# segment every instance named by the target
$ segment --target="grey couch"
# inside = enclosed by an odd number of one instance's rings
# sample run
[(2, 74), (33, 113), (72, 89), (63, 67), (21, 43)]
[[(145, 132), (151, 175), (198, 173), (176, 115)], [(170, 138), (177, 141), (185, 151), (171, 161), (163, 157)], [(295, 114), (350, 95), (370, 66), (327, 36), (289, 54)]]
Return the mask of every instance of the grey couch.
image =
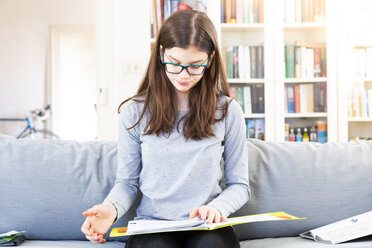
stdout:
[[(368, 211), (372, 209), (372, 142), (343, 144), (333, 143), (322, 144), (312, 143), (278, 143), (248, 140), (250, 182), (253, 194), (249, 202), (238, 211), (235, 216), (278, 211), (284, 211), (299, 217), (308, 217), (304, 220), (252, 223), (235, 226), (242, 247), (269, 248), (313, 248), (330, 247), (330, 245), (317, 243), (299, 237), (300, 233), (326, 224)], [(102, 201), (108, 193), (115, 179), (117, 147), (115, 142), (94, 141), (82, 143), (58, 140), (49, 141), (43, 140), (17, 140), (9, 136), (0, 135), (0, 234), (12, 230), (27, 231), (24, 247), (124, 247), (126, 238), (107, 238), (109, 242), (104, 245), (89, 243), (80, 230), (84, 218), (81, 213), (88, 208)], [(372, 247), (372, 237), (341, 244), (337, 247)], [(127, 221), (135, 217), (135, 205), (113, 227), (126, 226)]]

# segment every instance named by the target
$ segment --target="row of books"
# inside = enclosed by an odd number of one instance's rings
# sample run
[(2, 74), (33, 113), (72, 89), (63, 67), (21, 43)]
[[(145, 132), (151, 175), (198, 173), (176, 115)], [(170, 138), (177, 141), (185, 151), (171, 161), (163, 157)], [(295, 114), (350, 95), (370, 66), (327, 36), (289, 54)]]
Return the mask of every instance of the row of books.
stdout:
[(245, 23), (264, 23), (264, 17), (263, 4), (264, 0), (221, 0), (221, 23), (236, 23), (240, 24)]
[(315, 122), (313, 126), (309, 127), (294, 127), (287, 123), (285, 125), (285, 139), (286, 141), (297, 142), (313, 142), (326, 143), (327, 141), (327, 125), (326, 121), (325, 121), (320, 120)]
[(326, 10), (326, 0), (284, 0), (284, 22), (287, 23), (309, 23), (307, 22), (323, 23), (325, 22)]
[(354, 66), (354, 75), (358, 77), (361, 77), (372, 78), (372, 47), (368, 48), (357, 48), (353, 50), (353, 57), (352, 66)]
[(348, 97), (348, 117), (351, 118), (372, 118), (372, 89), (367, 89), (363, 87), (363, 83), (360, 83), (360, 86), (353, 87)]
[(246, 136), (247, 138), (251, 138), (256, 139), (265, 140), (265, 120), (263, 119), (248, 119), (246, 122), (247, 131)]
[(326, 83), (320, 82), (322, 83), (306, 84), (289, 84), (285, 85), (286, 89), (285, 88), (285, 93), (286, 105), (285, 103), (287, 113), (306, 113), (323, 112), (327, 112), (327, 87)]
[(251, 84), (253, 85), (245, 86), (241, 87), (231, 86), (229, 88), (230, 97), (236, 100), (242, 108), (243, 112), (246, 114), (259, 113), (263, 113), (265, 112), (264, 105), (264, 84)]
[(304, 78), (325, 77), (327, 76), (326, 57), (326, 49), (324, 43), (301, 41), (296, 41), (294, 45), (285, 45), (285, 78)]
[(228, 78), (241, 78), (245, 79), (254, 78), (264, 78), (264, 46), (254, 46), (240, 45), (238, 46), (232, 46), (224, 47), (223, 50), (224, 61), (226, 66)]
[(153, 38), (160, 29), (161, 26), (168, 17), (175, 12), (179, 10), (188, 9), (193, 9), (207, 13), (207, 0), (152, 0), (152, 4), (151, 21), (151, 37)]

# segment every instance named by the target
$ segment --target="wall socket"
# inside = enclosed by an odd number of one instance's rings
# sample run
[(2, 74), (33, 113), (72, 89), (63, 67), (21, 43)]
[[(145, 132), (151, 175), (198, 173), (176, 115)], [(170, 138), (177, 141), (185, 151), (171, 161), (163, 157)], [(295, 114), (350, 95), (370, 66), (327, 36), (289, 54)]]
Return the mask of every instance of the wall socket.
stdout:
[(121, 70), (121, 74), (143, 74), (144, 72), (144, 67), (142, 63), (122, 63)]

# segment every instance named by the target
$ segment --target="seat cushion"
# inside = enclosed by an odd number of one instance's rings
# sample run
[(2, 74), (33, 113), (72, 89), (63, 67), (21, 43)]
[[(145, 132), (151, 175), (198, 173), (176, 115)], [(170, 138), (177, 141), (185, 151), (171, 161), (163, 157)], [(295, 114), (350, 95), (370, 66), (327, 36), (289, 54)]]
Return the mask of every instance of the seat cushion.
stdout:
[(249, 156), (249, 175), (252, 192), (252, 197), (244, 207), (234, 214), (235, 216), (280, 211), (284, 211), (299, 217), (308, 217), (304, 220), (265, 222), (237, 225), (236, 230), (240, 240), (275, 237), (296, 236), (305, 231), (369, 211), (372, 205), (372, 142), (356, 143), (325, 143), (327, 144), (284, 142), (278, 143), (249, 139), (248, 144)]
[[(46, 140), (16, 139), (8, 136), (0, 135), (0, 194), (1, 198), (0, 211), (1, 215), (0, 228), (0, 233), (4, 233), (12, 230), (27, 231), (26, 235), (27, 239), (60, 240), (86, 240), (80, 229), (85, 219), (81, 213), (96, 204), (102, 203), (112, 187), (115, 179), (117, 166), (117, 147), (116, 142), (95, 141), (82, 143), (65, 140)], [(128, 219), (133, 219), (135, 212), (133, 208), (129, 213), (119, 220), (113, 227), (126, 226)], [(109, 240), (126, 240), (126, 238), (114, 238)]]
[[(298, 237), (285, 237), (281, 238), (272, 238), (258, 239), (240, 242), (242, 248), (301, 248), (328, 248), (333, 247), (332, 245), (321, 243), (316, 242), (311, 240), (305, 239)], [(370, 237), (364, 239), (360, 239), (355, 241), (342, 243), (337, 245), (337, 248), (368, 248), (372, 247), (372, 238)]]
[(92, 248), (103, 248), (101, 247), (110, 248), (122, 248), (126, 247), (124, 242), (119, 242), (115, 241), (111, 242), (106, 242), (104, 245), (100, 244), (93, 243), (89, 241), (64, 240), (58, 241), (35, 240), (34, 240), (27, 240), (20, 246), (23, 248), (23, 247), (34, 248), (67, 248), (65, 247), (74, 248), (83, 248), (87, 247)]

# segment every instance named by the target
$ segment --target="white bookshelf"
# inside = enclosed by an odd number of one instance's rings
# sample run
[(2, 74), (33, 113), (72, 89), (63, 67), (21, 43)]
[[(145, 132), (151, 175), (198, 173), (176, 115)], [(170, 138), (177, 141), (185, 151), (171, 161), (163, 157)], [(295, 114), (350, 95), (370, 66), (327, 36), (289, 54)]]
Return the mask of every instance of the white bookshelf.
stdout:
[[(228, 79), (229, 84), (236, 86), (241, 86), (255, 84), (264, 84), (265, 101), (264, 102), (265, 113), (261, 114), (245, 114), (245, 119), (265, 119), (265, 140), (272, 141), (284, 141), (285, 132), (284, 130), (285, 122), (295, 123), (299, 123), (299, 126), (308, 124), (318, 120), (326, 121), (328, 126), (327, 133), (328, 141), (338, 141), (338, 136), (337, 81), (336, 59), (337, 51), (337, 37), (336, 32), (337, 20), (331, 10), (337, 10), (337, 6), (332, 6), (333, 2), (328, 0), (327, 3), (326, 23), (292, 23), (294, 24), (283, 23), (283, 8), (284, 0), (264, 0), (264, 23), (244, 24), (231, 24), (221, 23), (221, 7), (220, 0), (207, 0), (207, 13), (216, 27), (221, 48), (226, 46), (243, 45), (255, 46), (264, 45), (264, 79)], [(284, 44), (289, 43), (294, 44), (294, 40), (300, 40), (323, 42), (327, 44), (327, 77), (315, 78), (303, 78), (299, 79), (289, 78), (284, 78)], [(297, 84), (319, 83), (322, 82), (327, 84), (327, 113), (307, 113), (287, 114), (285, 106), (284, 95), (285, 85), (290, 84)]]
[[(372, 78), (367, 78), (355, 72), (355, 64), (353, 60), (354, 49), (372, 48), (372, 37), (369, 31), (363, 28), (367, 27), (367, 23), (363, 16), (371, 16), (372, 4), (368, 1), (363, 1), (357, 0), (352, 5), (344, 3), (340, 6), (338, 18), (339, 27), (338, 30), (338, 36), (339, 58), (338, 62), (339, 66), (338, 73), (338, 102), (339, 110), (338, 131), (339, 141), (346, 142), (352, 139), (359, 139), (356, 137), (372, 137), (372, 119), (370, 116), (358, 117), (351, 117), (349, 112), (351, 103), (350, 97), (352, 93), (353, 84), (358, 83), (365, 89), (372, 89)], [(354, 18), (342, 18), (346, 14)], [(368, 20), (372, 21), (372, 17)]]

